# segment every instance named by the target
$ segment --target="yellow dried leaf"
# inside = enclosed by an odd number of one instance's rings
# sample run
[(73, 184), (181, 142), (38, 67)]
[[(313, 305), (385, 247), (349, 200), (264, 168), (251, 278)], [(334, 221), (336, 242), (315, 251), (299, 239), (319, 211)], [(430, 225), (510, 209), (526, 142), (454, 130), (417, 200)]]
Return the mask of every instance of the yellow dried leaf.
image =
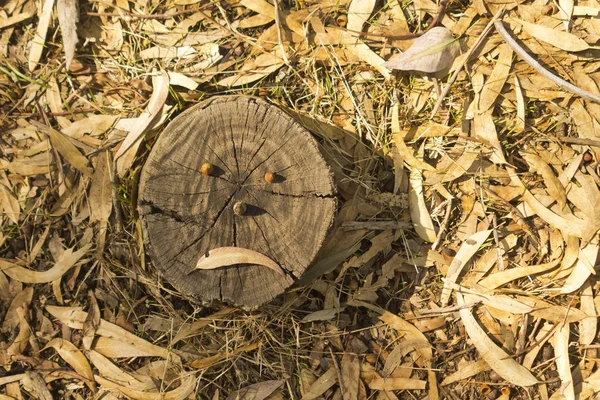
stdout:
[[(538, 380), (532, 375), (530, 371), (518, 363), (492, 341), (481, 327), (468, 308), (462, 308), (459, 312), (467, 333), (481, 356), (491, 368), (503, 378), (512, 384), (525, 387), (537, 384)], [(457, 303), (460, 306), (466, 305), (461, 293), (456, 293)]]
[(495, 104), (497, 99), (501, 92), (503, 87), (507, 80), (511, 68), (513, 53), (512, 49), (507, 44), (503, 44), (498, 47), (499, 55), (492, 73), (484, 84), (479, 99), (479, 113), (485, 113)]
[(569, 357), (569, 323), (560, 324), (553, 336), (552, 344), (554, 348), (555, 361), (558, 373), (561, 380), (561, 386), (559, 390), (566, 400), (575, 400), (575, 389), (573, 379), (571, 372)]
[(78, 250), (73, 252), (73, 248), (67, 249), (51, 269), (44, 271), (35, 271), (18, 265), (5, 259), (0, 259), (0, 269), (12, 279), (25, 283), (46, 283), (54, 281), (60, 278), (80, 260), (84, 256), (87, 254), (93, 244), (88, 244)]
[(264, 0), (240, 0), (240, 4), (249, 9), (257, 13), (270, 18), (274, 20), (275, 11), (275, 7), (266, 1)]
[(503, 164), (507, 163), (503, 154), (503, 150), (498, 138), (492, 114), (493, 110), (489, 110), (484, 113), (476, 113), (473, 122), (473, 135), (477, 138), (484, 140), (491, 148), (493, 152), (489, 160), (496, 164)]
[(377, 378), (372, 380), (369, 384), (369, 388), (373, 390), (382, 390), (386, 391), (403, 390), (425, 390), (427, 381), (422, 380), (406, 378)]
[(544, 184), (545, 184), (548, 192), (557, 203), (561, 210), (565, 208), (567, 199), (566, 190), (559, 180), (550, 166), (539, 156), (533, 153), (528, 153), (521, 151), (520, 154), (528, 163), (530, 171), (536, 172), (542, 176)]
[(594, 303), (594, 295), (591, 283), (588, 280), (583, 287), (581, 295), (581, 310), (590, 317), (584, 319), (579, 323), (580, 327), (579, 332), (579, 343), (582, 345), (589, 345), (594, 341), (596, 337), (598, 320), (596, 307)]
[(493, 230), (484, 230), (486, 231), (476, 232), (464, 241), (456, 254), (448, 270), (441, 296), (440, 301), (443, 307), (447, 305), (452, 291), (450, 287), (451, 284), (456, 283), (461, 272), (462, 272), (466, 265), (479, 249), (483, 242), (488, 238), (492, 231)]
[(55, 338), (46, 344), (45, 349), (50, 347), (54, 348), (63, 359), (81, 376), (86, 379), (85, 382), (92, 392), (95, 392), (94, 377), (89, 363), (84, 355), (75, 345), (68, 341), (61, 338)]
[(143, 390), (138, 390), (130, 388), (131, 387), (122, 386), (109, 380), (99, 376), (95, 376), (96, 381), (103, 389), (108, 390), (116, 391), (132, 399), (141, 400), (184, 400), (189, 398), (189, 396), (193, 394), (196, 384), (196, 377), (192, 374), (187, 374), (187, 376), (182, 375), (180, 386), (170, 391), (164, 392), (154, 392)]
[(440, 386), (445, 386), (458, 381), (463, 380), (490, 369), (490, 367), (485, 360), (481, 359), (476, 361), (470, 361), (465, 364), (461, 365), (459, 364), (456, 372), (446, 376), (440, 384)]
[(534, 275), (550, 271), (556, 267), (560, 262), (560, 258), (547, 263), (539, 265), (525, 266), (513, 268), (502, 271), (492, 274), (477, 283), (486, 289), (493, 290), (510, 282), (527, 276)]
[(281, 267), (273, 260), (261, 253), (249, 249), (236, 247), (221, 247), (210, 250), (199, 258), (194, 269), (206, 270), (239, 264), (254, 264), (264, 266), (278, 273), (283, 276), (285, 273)]
[(573, 34), (544, 26), (527, 22), (516, 18), (516, 21), (523, 25), (524, 30), (530, 35), (541, 41), (548, 43), (560, 49), (567, 51), (575, 52), (587, 50), (591, 47), (583, 40)]
[[(170, 358), (179, 364), (178, 357), (166, 349), (152, 344), (116, 325), (102, 319), (96, 333), (100, 336), (110, 338), (136, 347), (138, 351), (148, 357), (161, 357), (166, 359)], [(70, 307), (48, 306), (45, 308), (51, 315), (69, 327), (75, 329), (83, 329), (88, 313), (83, 311), (80, 307)]]
[(155, 387), (155, 384), (149, 385), (140, 381), (128, 373), (122, 370), (101, 354), (93, 350), (91, 350), (86, 352), (87, 357), (94, 366), (97, 369), (101, 376), (109, 378), (115, 383), (136, 390), (147, 391)]
[(352, 0), (348, 8), (348, 16), (347, 23), (346, 27), (350, 30), (361, 32), (365, 23), (370, 17), (376, 4), (376, 0)]
[(35, 35), (31, 41), (31, 45), (28, 60), (29, 61), (28, 66), (30, 71), (33, 71), (39, 62), (45, 45), (46, 36), (52, 14), (54, 4), (54, 0), (44, 0), (42, 8), (42, 12), (39, 18)]
[(423, 181), (422, 174), (417, 168), (413, 168), (410, 172), (409, 179), (409, 184), (408, 201), (411, 220), (413, 222), (416, 232), (422, 239), (432, 243), (436, 241), (436, 235), (435, 228), (424, 198)]
[(561, 293), (565, 294), (567, 293), (571, 293), (580, 288), (587, 280), (592, 273), (596, 274), (594, 268), (595, 267), (599, 249), (598, 243), (588, 243), (586, 246), (580, 249), (578, 258), (574, 268), (569, 277), (561, 289)]
[[(124, 154), (131, 148), (140, 141), (144, 134), (155, 119), (161, 112), (168, 96), (169, 86), (169, 78), (167, 73), (163, 71), (152, 76), (153, 91), (146, 109), (140, 116), (135, 119), (135, 123), (128, 126), (128, 133), (126, 137), (115, 155), (115, 161)], [(123, 175), (129, 168), (131, 164), (119, 166), (117, 173)]]

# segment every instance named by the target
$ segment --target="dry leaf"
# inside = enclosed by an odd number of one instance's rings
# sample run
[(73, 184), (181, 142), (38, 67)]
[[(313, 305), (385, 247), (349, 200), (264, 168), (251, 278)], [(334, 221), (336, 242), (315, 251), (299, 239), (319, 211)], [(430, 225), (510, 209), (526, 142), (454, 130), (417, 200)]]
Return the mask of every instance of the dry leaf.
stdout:
[(561, 289), (561, 293), (565, 294), (567, 293), (571, 293), (580, 288), (587, 280), (592, 273), (595, 273), (595, 267), (599, 249), (599, 243), (588, 243), (586, 246), (580, 249), (578, 258), (574, 268), (569, 277)]
[(75, 53), (76, 44), (78, 40), (77, 35), (77, 24), (79, 20), (78, 0), (57, 0), (57, 13), (63, 39), (63, 47), (65, 52), (66, 64), (66, 69), (69, 70), (72, 61)]
[(490, 367), (485, 360), (481, 359), (476, 361), (470, 361), (463, 365), (459, 364), (456, 372), (446, 376), (439, 386), (445, 386), (452, 383), (456, 382), (460, 380), (466, 379), (479, 373), (486, 371), (490, 369)]
[(541, 41), (545, 42), (565, 51), (576, 52), (587, 50), (591, 47), (583, 40), (573, 34), (561, 31), (544, 26), (531, 23), (521, 20), (515, 19), (518, 23), (522, 24), (525, 31), (530, 35)]
[(47, 343), (44, 349), (51, 347), (55, 349), (62, 358), (81, 376), (87, 380), (85, 382), (92, 392), (95, 392), (94, 377), (89, 362), (80, 350), (70, 342), (61, 338), (56, 338)]
[(477, 138), (484, 140), (492, 149), (493, 153), (489, 160), (496, 164), (505, 164), (506, 160), (503, 154), (503, 150), (497, 135), (496, 129), (492, 115), (493, 110), (489, 110), (484, 113), (476, 113), (473, 122), (473, 130), (472, 134)]
[(429, 171), (436, 171), (436, 169), (427, 163), (415, 157), (412, 151), (407, 146), (404, 141), (405, 135), (401, 133), (399, 123), (399, 107), (397, 102), (395, 102), (392, 107), (391, 114), (392, 119), (391, 128), (393, 136), (392, 136), (395, 147), (402, 158), (412, 169), (416, 168)]
[(425, 201), (424, 195), (422, 174), (417, 168), (413, 168), (410, 172), (408, 199), (411, 220), (414, 225), (416, 233), (423, 239), (431, 243), (435, 242), (437, 236), (436, 235), (435, 228)]
[(566, 190), (559, 180), (550, 166), (540, 157), (536, 154), (530, 153), (526, 153), (522, 151), (520, 154), (528, 163), (530, 171), (536, 172), (542, 176), (544, 185), (545, 184), (549, 193), (557, 203), (561, 210), (565, 208), (567, 199)]
[(242, 353), (252, 351), (257, 349), (262, 346), (262, 341), (254, 343), (236, 348), (233, 351), (229, 350), (222, 351), (215, 355), (203, 358), (199, 358), (191, 361), (189, 364), (190, 367), (201, 370), (207, 368), (220, 362), (224, 360), (228, 360)]
[(563, 20), (563, 23), (567, 32), (569, 32), (573, 14), (574, 10), (574, 0), (559, 0), (559, 11)]
[[(100, 336), (124, 343), (129, 346), (135, 347), (140, 355), (148, 357), (161, 357), (167, 359), (173, 359), (177, 364), (177, 357), (168, 350), (150, 343), (146, 341), (118, 326), (102, 319), (101, 320), (96, 333)], [(68, 307), (46, 306), (46, 310), (57, 319), (69, 327), (75, 329), (83, 329), (88, 313), (83, 311), (80, 307)]]
[(305, 393), (302, 398), (302, 400), (313, 400), (317, 398), (323, 394), (337, 382), (338, 376), (338, 372), (335, 366), (332, 366), (315, 381)]
[[(125, 126), (117, 124), (117, 128), (126, 130), (129, 132), (115, 155), (115, 160), (124, 155), (129, 149), (133, 149), (140, 143), (144, 133), (148, 130), (154, 120), (160, 115), (169, 92), (169, 78), (167, 73), (163, 71), (152, 76), (153, 92), (147, 106), (145, 111), (131, 123)], [(118, 164), (117, 173), (122, 176), (129, 168), (134, 159), (130, 159), (126, 164)]]
[(44, 0), (42, 8), (42, 12), (39, 18), (35, 35), (31, 42), (31, 44), (28, 61), (29, 71), (33, 71), (39, 62), (45, 45), (46, 35), (50, 22), (54, 4), (54, 0)]
[(460, 50), (457, 40), (452, 35), (451, 31), (444, 27), (434, 27), (414, 41), (413, 45), (406, 51), (396, 56), (382, 65), (391, 70), (396, 70), (415, 71), (427, 73), (434, 73), (442, 71), (451, 67)]
[(581, 310), (589, 316), (578, 323), (580, 327), (579, 332), (579, 343), (582, 345), (590, 345), (595, 339), (597, 331), (597, 325), (598, 323), (596, 307), (594, 303), (594, 295), (591, 283), (587, 281), (582, 288), (581, 297)]
[(486, 231), (477, 232), (464, 241), (455, 256), (448, 270), (446, 280), (443, 287), (440, 302), (443, 307), (447, 305), (452, 291), (449, 285), (457, 282), (459, 276), (469, 261), (475, 254), (483, 243), (489, 236), (493, 230), (484, 230)]
[(369, 388), (373, 390), (382, 390), (386, 391), (403, 390), (425, 390), (427, 382), (423, 380), (404, 378), (378, 378), (372, 380), (369, 384)]
[(35, 122), (34, 125), (47, 133), (50, 139), (52, 145), (71, 166), (78, 170), (86, 176), (91, 177), (94, 170), (90, 166), (89, 161), (83, 156), (79, 150), (71, 141), (71, 140), (60, 132), (49, 126), (46, 126)]
[(90, 222), (101, 221), (108, 221), (109, 218), (112, 211), (112, 190), (109, 171), (110, 165), (107, 152), (103, 152), (98, 155), (90, 186), (88, 201), (90, 209)]
[(0, 210), (2, 214), (7, 216), (14, 224), (18, 224), (20, 213), (20, 208), (18, 200), (14, 194), (6, 187), (0, 183)]
[(340, 386), (342, 388), (343, 400), (359, 400), (360, 376), (360, 363), (358, 355), (344, 354), (341, 361)]
[(274, 261), (268, 257), (258, 252), (248, 249), (236, 247), (220, 247), (208, 251), (206, 255), (202, 255), (198, 260), (195, 269), (201, 269), (206, 270), (239, 264), (252, 264), (261, 265), (271, 269), (285, 277), (285, 273), (281, 267)]
[(285, 380), (270, 380), (253, 384), (236, 391), (230, 394), (227, 398), (227, 400), (264, 400), (268, 398), (272, 393), (284, 384)]
[(26, 371), (22, 379), (23, 388), (28, 392), (34, 395), (34, 398), (41, 400), (53, 400), (53, 397), (46, 385), (44, 378), (37, 372), (33, 371)]
[(94, 366), (99, 372), (101, 376), (110, 378), (113, 382), (132, 389), (147, 391), (155, 387), (155, 384), (149, 385), (140, 381), (128, 373), (119, 368), (102, 355), (94, 350), (91, 350), (86, 352), (87, 357)]
[(117, 391), (126, 396), (132, 399), (141, 400), (184, 400), (194, 393), (194, 391), (196, 384), (196, 377), (192, 374), (187, 374), (187, 376), (182, 375), (180, 386), (175, 389), (165, 392), (152, 392), (148, 390), (139, 390), (124, 386), (122, 386), (109, 380), (99, 376), (95, 376), (96, 381), (103, 389)]
[(33, 298), (33, 287), (28, 287), (19, 292), (12, 300), (11, 304), (6, 312), (2, 326), (2, 332), (7, 333), (12, 333), (14, 329), (19, 326), (19, 319), (17, 311), (19, 309), (24, 310), (28, 310), (31, 302)]
[(376, 4), (376, 0), (352, 0), (348, 8), (347, 23), (346, 27), (348, 30), (360, 32), (363, 31), (363, 27), (366, 22), (370, 17)]
[(82, 257), (86, 255), (93, 244), (87, 244), (78, 250), (73, 252), (74, 248), (67, 249), (53, 267), (46, 271), (35, 271), (18, 265), (6, 260), (0, 259), (0, 269), (7, 275), (13, 279), (25, 283), (46, 283), (54, 281), (60, 278), (79, 261)]
[(559, 326), (553, 336), (552, 344), (554, 348), (554, 353), (556, 358), (555, 361), (558, 373), (561, 380), (561, 385), (559, 392), (564, 396), (566, 400), (576, 400), (575, 389), (569, 359), (569, 323), (564, 323)]
[(200, 318), (192, 323), (185, 323), (180, 327), (175, 336), (172, 340), (170, 344), (171, 346), (180, 341), (193, 335), (198, 332), (202, 329), (210, 324), (215, 320), (221, 319), (235, 312), (238, 309), (232, 308), (225, 308), (209, 316), (202, 318)]
[(479, 113), (484, 113), (490, 109), (495, 104), (498, 97), (501, 93), (503, 87), (506, 82), (510, 72), (512, 61), (513, 51), (507, 44), (503, 44), (498, 47), (499, 55), (492, 73), (484, 84), (479, 99)]
[[(526, 368), (519, 364), (491, 340), (481, 327), (472, 314), (471, 310), (467, 308), (462, 308), (459, 312), (467, 333), (481, 356), (491, 368), (503, 378), (512, 384), (525, 387), (534, 385), (539, 382)], [(461, 293), (456, 293), (457, 303), (460, 307), (466, 304)]]

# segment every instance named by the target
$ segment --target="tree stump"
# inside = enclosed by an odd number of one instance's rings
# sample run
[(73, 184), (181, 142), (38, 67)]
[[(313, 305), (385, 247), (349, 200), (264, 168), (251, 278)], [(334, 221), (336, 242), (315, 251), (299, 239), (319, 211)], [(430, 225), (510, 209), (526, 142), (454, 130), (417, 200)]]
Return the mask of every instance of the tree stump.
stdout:
[[(156, 266), (173, 286), (183, 294), (203, 303), (218, 299), (240, 306), (253, 307), (269, 301), (282, 292), (301, 276), (314, 259), (333, 221), (336, 207), (335, 191), (331, 172), (319, 151), (317, 143), (310, 133), (283, 111), (259, 98), (240, 96), (225, 96), (212, 98), (185, 111), (171, 122), (157, 140), (141, 173), (138, 208), (142, 222), (144, 240), (148, 253)], [(284, 275), (261, 265), (239, 264), (208, 270), (194, 270), (199, 259), (213, 249), (230, 246), (254, 250), (274, 260), (283, 269)]]

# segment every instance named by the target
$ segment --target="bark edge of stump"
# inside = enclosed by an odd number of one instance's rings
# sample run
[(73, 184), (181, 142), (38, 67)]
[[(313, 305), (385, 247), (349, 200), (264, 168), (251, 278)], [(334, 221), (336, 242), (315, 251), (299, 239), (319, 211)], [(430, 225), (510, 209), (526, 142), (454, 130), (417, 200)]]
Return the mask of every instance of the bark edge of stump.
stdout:
[[(216, 96), (193, 106), (176, 117), (161, 133), (142, 169), (139, 187), (138, 207), (145, 246), (151, 259), (163, 276), (183, 295), (204, 304), (217, 300), (245, 307), (255, 307), (271, 300), (295, 282), (313, 262), (334, 220), (336, 208), (335, 186), (332, 173), (319, 150), (318, 144), (309, 132), (282, 109), (260, 98), (245, 96)], [(283, 268), (284, 275), (260, 265), (240, 264), (209, 270), (194, 270), (197, 260), (211, 249), (231, 246), (247, 248), (269, 256)]]

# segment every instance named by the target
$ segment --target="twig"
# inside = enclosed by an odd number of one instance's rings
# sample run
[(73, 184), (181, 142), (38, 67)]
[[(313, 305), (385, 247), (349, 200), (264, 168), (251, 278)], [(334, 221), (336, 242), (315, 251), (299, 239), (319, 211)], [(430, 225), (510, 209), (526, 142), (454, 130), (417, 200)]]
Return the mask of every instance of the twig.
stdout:
[(275, 16), (275, 23), (277, 31), (278, 39), (279, 46), (281, 50), (283, 62), (287, 65), (289, 65), (289, 60), (287, 57), (283, 40), (282, 30), (280, 17), (278, 0), (273, 0), (274, 2)]
[(589, 139), (581, 138), (577, 138), (562, 136), (557, 136), (558, 140), (565, 143), (568, 143), (580, 145), (586, 145), (600, 148), (600, 140)]
[(462, 62), (456, 69), (441, 93), (433, 109), (431, 114), (430, 119), (433, 119), (444, 99), (448, 94), (452, 85), (456, 80), (459, 74), (462, 70), (470, 58), (483, 42), (489, 33), (496, 22), (496, 21), (502, 14), (504, 10), (500, 9), (494, 16), (490, 21), (482, 32), (477, 40), (467, 53)]
[(505, 28), (502, 21), (495, 21), (494, 25), (496, 29), (500, 34), (506, 43), (534, 69), (539, 73), (560, 87), (589, 101), (600, 103), (600, 96), (594, 94), (588, 91), (574, 85), (558, 76), (546, 69), (520, 46)]

